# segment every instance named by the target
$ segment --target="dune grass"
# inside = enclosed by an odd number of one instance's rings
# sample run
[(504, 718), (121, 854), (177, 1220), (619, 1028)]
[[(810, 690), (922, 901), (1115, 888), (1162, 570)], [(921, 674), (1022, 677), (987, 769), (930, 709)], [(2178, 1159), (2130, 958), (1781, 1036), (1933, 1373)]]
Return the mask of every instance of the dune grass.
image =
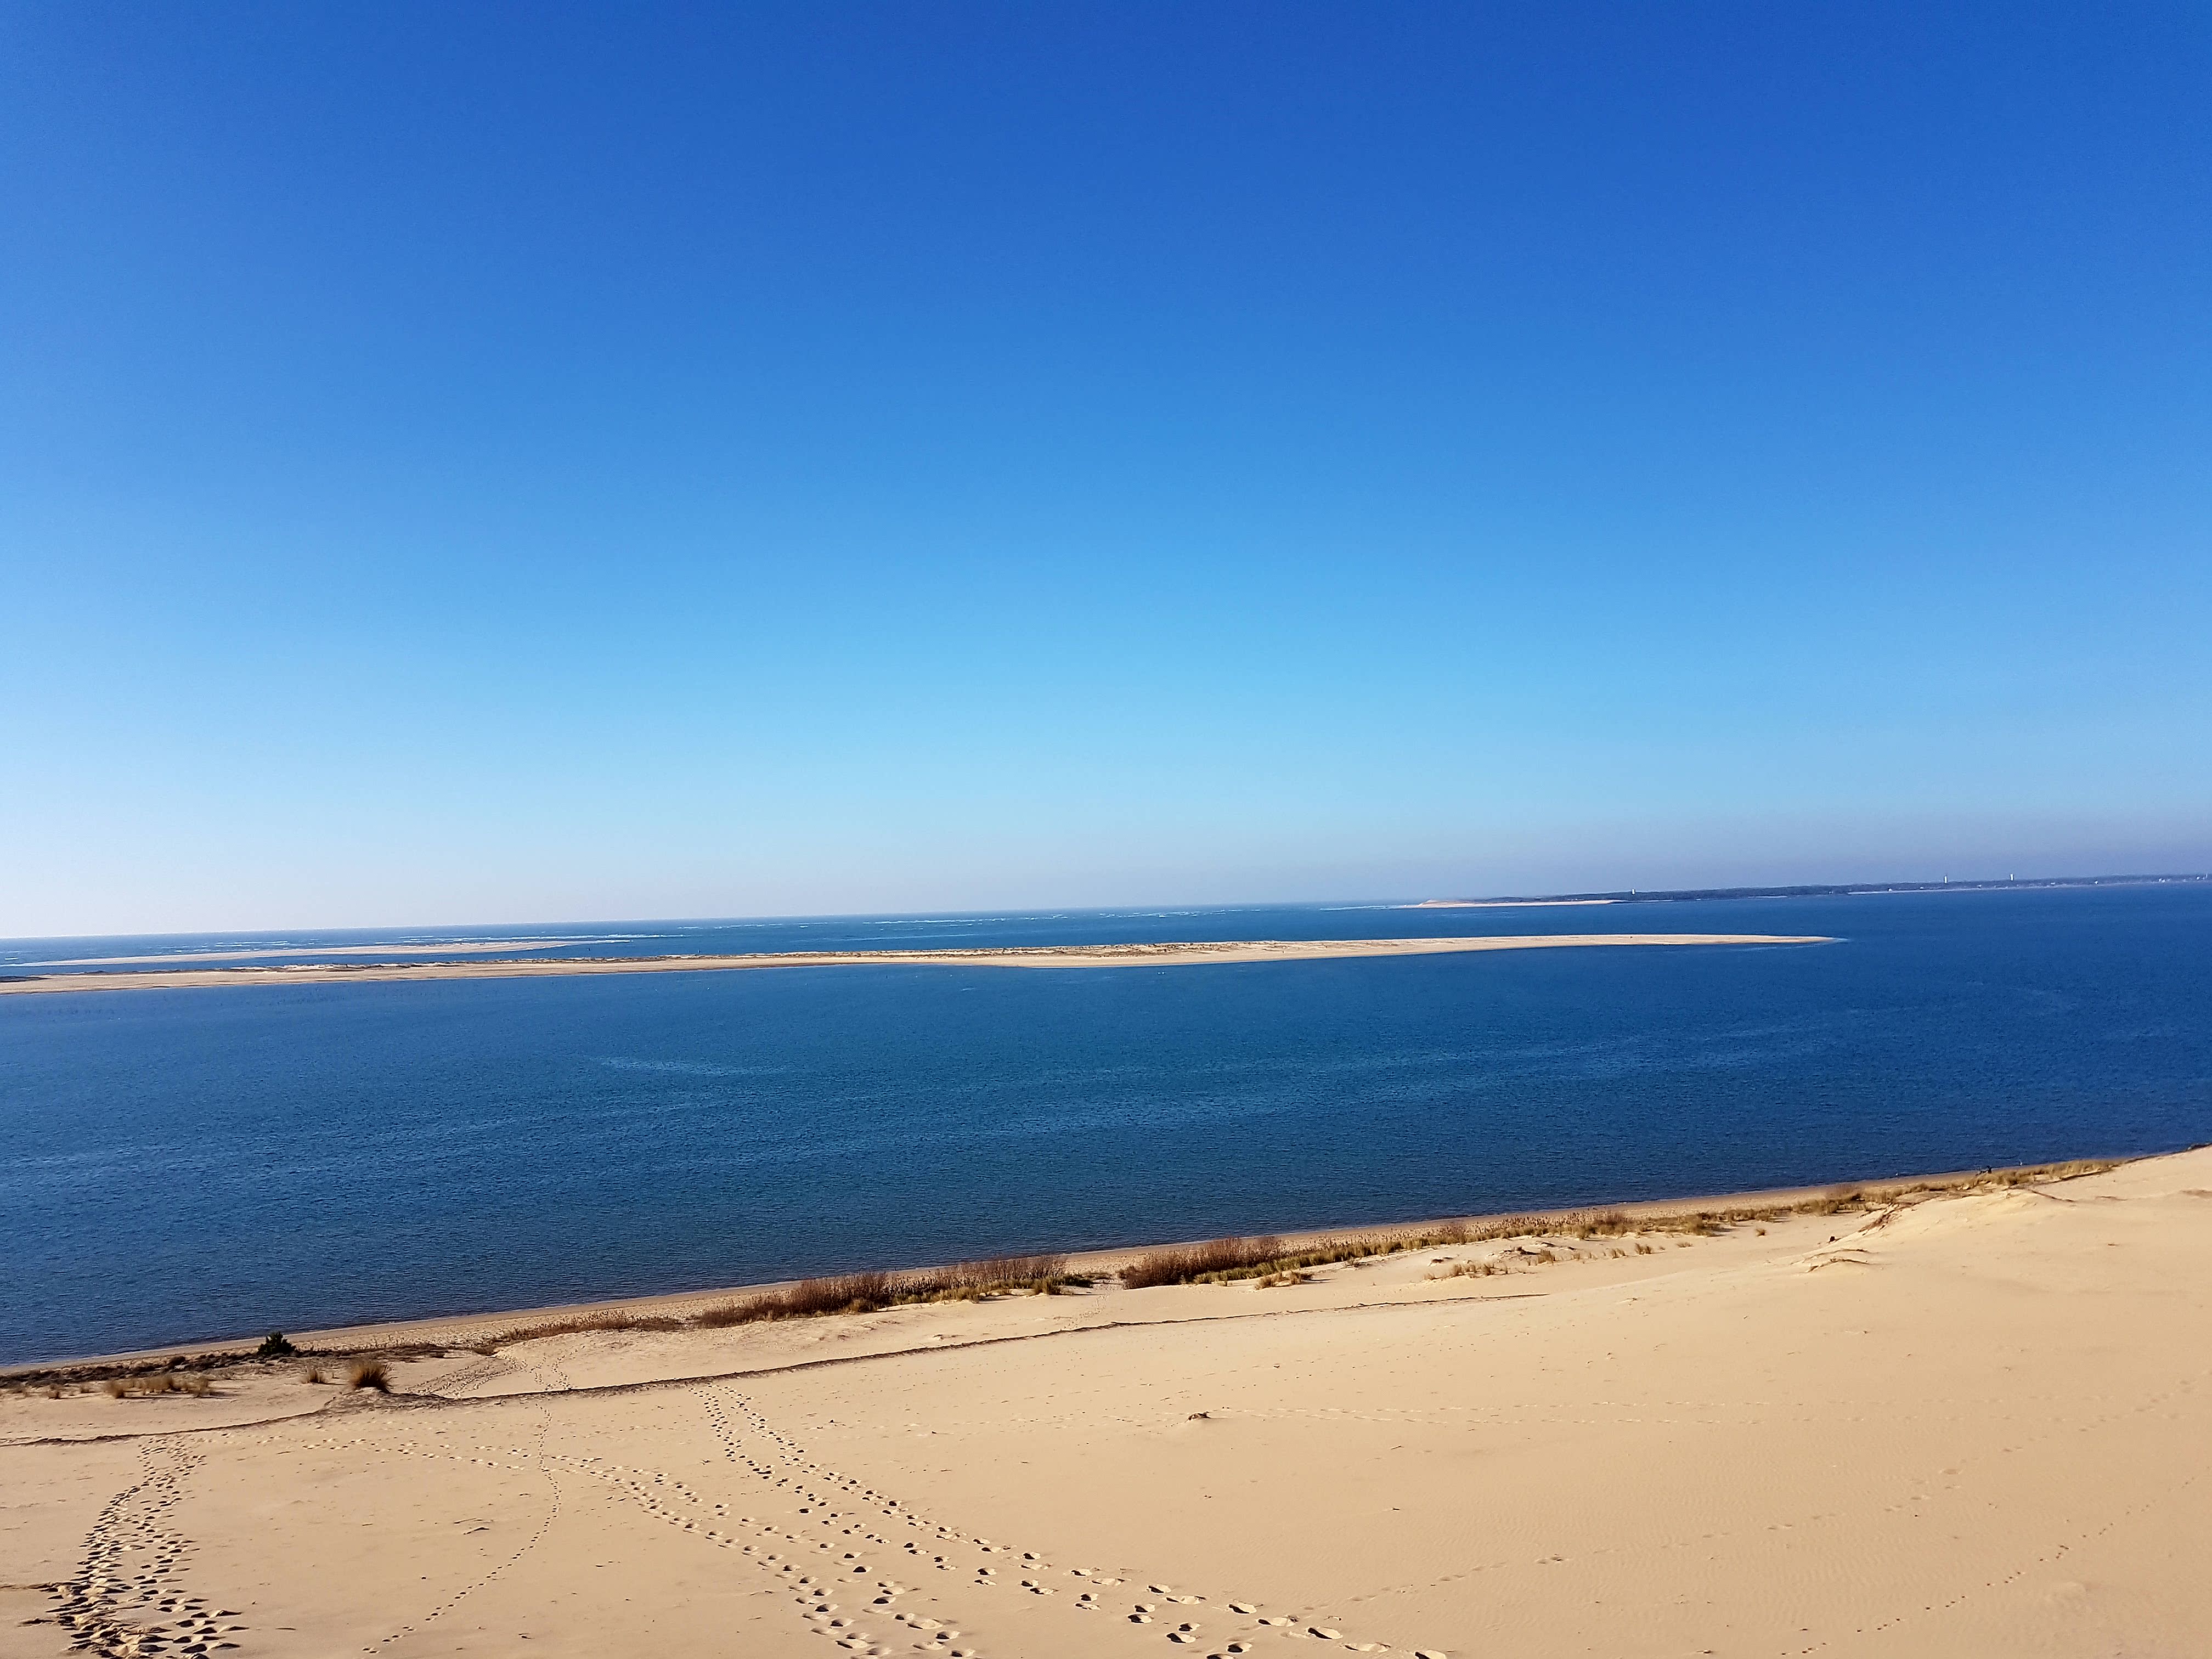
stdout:
[(1070, 1286), (1088, 1286), (1091, 1278), (1069, 1273), (1065, 1255), (1048, 1254), (986, 1258), (932, 1269), (862, 1272), (810, 1279), (703, 1309), (687, 1316), (610, 1310), (565, 1317), (508, 1328), (474, 1345), (477, 1352), (489, 1354), (504, 1346), (558, 1335), (601, 1332), (666, 1332), (687, 1328), (719, 1329), (745, 1324), (840, 1314), (876, 1312), (890, 1307), (933, 1302), (971, 1301), (1011, 1293), (1057, 1295)]
[[(1121, 1282), (1128, 1289), (1175, 1284), (1221, 1284), (1255, 1278), (1271, 1286), (1319, 1267), (1373, 1260), (1403, 1252), (1516, 1238), (1586, 1240), (1657, 1234), (1717, 1237), (1741, 1225), (1797, 1215), (1823, 1216), (1884, 1209), (1936, 1197), (2073, 1179), (2117, 1167), (2118, 1160), (2075, 1160), (2064, 1163), (1990, 1171), (1930, 1182), (1841, 1184), (1814, 1196), (1767, 1203), (1662, 1212), (1634, 1216), (1618, 1206), (1544, 1216), (1527, 1214), (1485, 1220), (1452, 1221), (1405, 1233), (1370, 1232), (1324, 1239), (1290, 1249), (1277, 1237), (1226, 1237), (1200, 1244), (1165, 1247), (1140, 1253), (1121, 1269)], [(1464, 1263), (1446, 1276), (1479, 1276), (1507, 1270), (1497, 1263)], [(1652, 1254), (1656, 1247), (1638, 1238), (1635, 1253)], [(1554, 1251), (1528, 1261), (1559, 1259)]]
[(202, 1398), (212, 1393), (212, 1386), (207, 1376), (196, 1371), (185, 1373), (167, 1370), (131, 1377), (109, 1377), (100, 1383), (101, 1391), (115, 1400), (179, 1393)]
[(723, 1328), (741, 1324), (840, 1313), (869, 1313), (899, 1305), (958, 1300), (971, 1301), (1010, 1293), (1056, 1294), (1071, 1284), (1089, 1285), (1087, 1277), (1068, 1274), (1065, 1255), (1037, 1255), (982, 1259), (939, 1268), (896, 1273), (867, 1272), (810, 1279), (703, 1310), (690, 1322), (702, 1328)]
[(353, 1389), (365, 1389), (387, 1395), (391, 1392), (391, 1379), (388, 1365), (382, 1358), (371, 1356), (355, 1361), (347, 1370), (347, 1386)]
[(480, 1352), (488, 1352), (499, 1346), (559, 1335), (591, 1332), (665, 1331), (683, 1328), (684, 1321), (672, 1316), (631, 1314), (614, 1310), (562, 1318), (510, 1328), (477, 1346)]

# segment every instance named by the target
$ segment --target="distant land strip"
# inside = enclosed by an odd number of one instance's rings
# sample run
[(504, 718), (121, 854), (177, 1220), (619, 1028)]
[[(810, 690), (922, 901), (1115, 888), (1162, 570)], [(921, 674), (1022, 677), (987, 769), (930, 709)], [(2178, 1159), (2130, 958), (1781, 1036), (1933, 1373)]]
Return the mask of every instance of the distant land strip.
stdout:
[(509, 978), (817, 967), (928, 965), (1030, 968), (1093, 968), (1275, 962), (1573, 947), (1808, 945), (1833, 942), (1830, 937), (1718, 933), (1594, 933), (1330, 940), (1139, 943), (999, 948), (461, 960), (411, 963), (337, 963), (14, 975), (0, 978), (0, 994), (315, 983)]
[(1651, 903), (1698, 902), (1717, 899), (1775, 899), (1932, 893), (1958, 894), (2212, 883), (2212, 872), (1959, 879), (1668, 890), (1620, 890), (1606, 892), (1431, 898), (1395, 907), (1405, 909), (1523, 908), (1624, 903)]

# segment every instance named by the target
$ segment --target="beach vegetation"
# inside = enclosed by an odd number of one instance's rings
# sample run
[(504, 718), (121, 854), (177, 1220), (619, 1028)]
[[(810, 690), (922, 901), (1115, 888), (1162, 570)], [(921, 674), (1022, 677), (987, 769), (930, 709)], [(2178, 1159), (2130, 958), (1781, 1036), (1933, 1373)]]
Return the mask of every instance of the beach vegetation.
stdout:
[(1089, 1287), (1090, 1276), (1069, 1273), (1062, 1254), (984, 1258), (935, 1269), (851, 1273), (805, 1280), (703, 1310), (690, 1322), (703, 1328), (723, 1328), (737, 1325), (839, 1313), (869, 1313), (905, 1304), (979, 1300), (1009, 1294), (1060, 1295), (1071, 1286)]
[(164, 1370), (156, 1372), (106, 1377), (100, 1384), (101, 1392), (118, 1401), (135, 1396), (143, 1397), (179, 1393), (203, 1398), (213, 1391), (210, 1382), (204, 1374), (198, 1370), (183, 1372)]
[[(1349, 1235), (1288, 1247), (1278, 1237), (1223, 1238), (1197, 1244), (1162, 1247), (1140, 1253), (1121, 1268), (1121, 1281), (1127, 1289), (1174, 1284), (1221, 1284), (1249, 1279), (1279, 1282), (1279, 1275), (1337, 1264), (1357, 1266), (1408, 1250), (1510, 1239), (1533, 1241), (1521, 1259), (1525, 1264), (1573, 1259), (1575, 1252), (1561, 1241), (1620, 1237), (1638, 1255), (1655, 1255), (1659, 1246), (1638, 1235), (1674, 1235), (1678, 1245), (1727, 1233), (1739, 1225), (1801, 1214), (1824, 1215), (1882, 1210), (1939, 1195), (2071, 1179), (2116, 1167), (2114, 1160), (2079, 1160), (1937, 1181), (1879, 1187), (1852, 1183), (1839, 1185), (1814, 1196), (1758, 1204), (1632, 1213), (1620, 1208), (1451, 1221), (1407, 1232)], [(1440, 1277), (1470, 1276), (1510, 1270), (1496, 1263), (1464, 1263)]]
[(256, 1359), (265, 1360), (288, 1358), (295, 1355), (298, 1351), (282, 1331), (272, 1331), (264, 1338), (253, 1355)]
[(673, 1316), (635, 1314), (616, 1310), (570, 1316), (512, 1328), (474, 1346), (473, 1351), (489, 1356), (500, 1346), (566, 1334), (606, 1332), (665, 1332), (684, 1328), (685, 1321)]
[(355, 1361), (348, 1370), (347, 1386), (353, 1389), (366, 1389), (388, 1395), (391, 1390), (391, 1380), (387, 1363), (380, 1357), (370, 1356)]

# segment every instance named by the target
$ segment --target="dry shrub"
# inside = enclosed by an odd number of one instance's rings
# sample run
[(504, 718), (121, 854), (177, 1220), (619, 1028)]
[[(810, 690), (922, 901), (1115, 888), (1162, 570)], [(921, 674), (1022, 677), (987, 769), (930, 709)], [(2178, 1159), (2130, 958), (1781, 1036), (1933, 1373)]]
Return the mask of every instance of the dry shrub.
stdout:
[(804, 1280), (781, 1289), (763, 1292), (741, 1301), (705, 1310), (693, 1317), (692, 1324), (707, 1328), (721, 1328), (741, 1324), (848, 1311), (872, 1311), (890, 1304), (895, 1295), (895, 1279), (887, 1273), (868, 1272)]
[(1261, 1267), (1281, 1261), (1285, 1254), (1281, 1239), (1269, 1236), (1253, 1238), (1225, 1237), (1194, 1245), (1170, 1247), (1147, 1251), (1121, 1268), (1120, 1278), (1125, 1287), (1133, 1289), (1191, 1281), (1205, 1277)]
[(1858, 1204), (1863, 1199), (1862, 1190), (1855, 1185), (1843, 1184), (1830, 1188), (1828, 1192), (1820, 1197), (1804, 1201), (1796, 1206), (1802, 1213), (1825, 1216), (1838, 1213)]
[(370, 1357), (355, 1362), (349, 1369), (347, 1386), (354, 1389), (370, 1389), (381, 1394), (389, 1394), (391, 1384), (388, 1365), (382, 1358)]
[(1469, 1261), (1455, 1263), (1441, 1278), (1464, 1277), (1472, 1278), (1499, 1275), (1510, 1271), (1504, 1263), (1495, 1261)]
[(311, 1366), (301, 1379), (303, 1382), (309, 1385), (319, 1385), (326, 1383), (328, 1379), (319, 1366)]
[(208, 1377), (196, 1371), (180, 1374), (167, 1370), (156, 1373), (141, 1373), (126, 1376), (112, 1376), (100, 1383), (101, 1390), (112, 1399), (122, 1400), (134, 1395), (149, 1396), (179, 1393), (204, 1398), (212, 1391)]
[(1537, 1233), (1547, 1225), (1540, 1218), (1523, 1216), (1481, 1224), (1454, 1221), (1413, 1233), (1357, 1235), (1321, 1240), (1303, 1248), (1288, 1250), (1279, 1238), (1223, 1239), (1200, 1245), (1165, 1248), (1145, 1253), (1122, 1270), (1121, 1282), (1131, 1289), (1169, 1283), (1224, 1283), (1244, 1279), (1264, 1278), (1340, 1263), (1359, 1263), (1389, 1255)]
[(696, 1327), (709, 1329), (723, 1328), (772, 1316), (760, 1304), (765, 1298), (756, 1297), (742, 1302), (717, 1305), (703, 1310), (693, 1316), (692, 1322)]
[(867, 1313), (911, 1303), (979, 1300), (988, 1296), (1019, 1291), (1058, 1295), (1067, 1285), (1089, 1285), (1092, 1281), (1087, 1275), (1070, 1274), (1065, 1255), (1046, 1254), (996, 1257), (899, 1273), (874, 1271), (813, 1279), (701, 1311), (689, 1322), (703, 1328), (722, 1328), (741, 1324), (838, 1313)]
[(684, 1328), (685, 1321), (669, 1316), (641, 1316), (617, 1311), (574, 1316), (514, 1328), (476, 1346), (473, 1351), (489, 1356), (500, 1346), (565, 1334), (596, 1332), (674, 1331)]
[(1623, 1211), (1616, 1208), (1604, 1211), (1579, 1212), (1544, 1226), (1544, 1230), (1580, 1237), (1615, 1237), (1638, 1231), (1637, 1224)]
[(902, 1275), (896, 1285), (896, 1300), (936, 1300), (948, 1295), (981, 1296), (1020, 1290), (1043, 1291), (1070, 1282), (1066, 1255), (1058, 1253), (1001, 1256), (963, 1262), (946, 1269), (928, 1270)]

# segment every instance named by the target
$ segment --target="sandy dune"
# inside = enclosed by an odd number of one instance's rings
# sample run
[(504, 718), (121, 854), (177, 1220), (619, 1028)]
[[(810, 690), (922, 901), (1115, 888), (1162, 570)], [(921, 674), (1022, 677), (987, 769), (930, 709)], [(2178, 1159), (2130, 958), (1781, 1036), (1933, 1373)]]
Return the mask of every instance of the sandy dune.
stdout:
[(0, 994), (157, 988), (200, 988), (333, 981), (404, 981), (556, 976), (811, 967), (936, 965), (1033, 968), (1093, 968), (1273, 962), (1571, 947), (1805, 945), (1833, 942), (1824, 936), (1658, 933), (1525, 935), (1455, 938), (1124, 944), (987, 949), (667, 956), (379, 963), (324, 963), (208, 969), (161, 969), (126, 973), (40, 974), (0, 978)]
[[(1490, 1241), (1320, 1271), (1308, 1285), (1115, 1288), (705, 1331), (577, 1334), (404, 1362), (393, 1400), (301, 1385), (295, 1368), (231, 1376), (209, 1399), (0, 1396), (0, 1655), (235, 1650), (242, 1655), (670, 1653), (1099, 1656), (1346, 1651), (1480, 1655), (2196, 1655), (2212, 1651), (2212, 1150), (2068, 1182), (1856, 1214), (1739, 1224), (1718, 1237)], [(508, 1321), (449, 1322), (447, 1340), (484, 1339)], [(1440, 1277), (1474, 1258), (1515, 1265), (1499, 1277)]]

